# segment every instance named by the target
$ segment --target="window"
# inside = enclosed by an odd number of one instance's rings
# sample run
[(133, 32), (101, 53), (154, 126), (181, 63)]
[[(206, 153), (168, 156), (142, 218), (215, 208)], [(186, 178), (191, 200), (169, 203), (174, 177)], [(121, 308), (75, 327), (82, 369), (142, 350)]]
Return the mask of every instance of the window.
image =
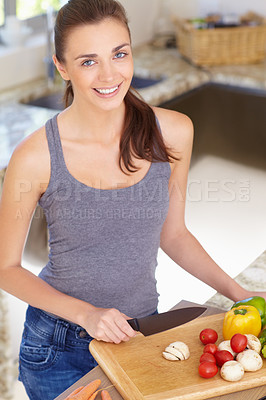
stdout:
[[(57, 10), (60, 8), (63, 2), (60, 0), (16, 0), (16, 11), (17, 17), (20, 19), (26, 19), (34, 17), (41, 14), (45, 13), (48, 7), (50, 6)], [(9, 0), (11, 1), (15, 1), (15, 0)]]
[(0, 26), (5, 23), (5, 16), (10, 15), (16, 15), (18, 19), (23, 20), (27, 20), (27, 25), (31, 27), (34, 32), (44, 32), (46, 25), (44, 14), (45, 15), (48, 7), (52, 7), (56, 11), (65, 4), (68, 0), (0, 0)]

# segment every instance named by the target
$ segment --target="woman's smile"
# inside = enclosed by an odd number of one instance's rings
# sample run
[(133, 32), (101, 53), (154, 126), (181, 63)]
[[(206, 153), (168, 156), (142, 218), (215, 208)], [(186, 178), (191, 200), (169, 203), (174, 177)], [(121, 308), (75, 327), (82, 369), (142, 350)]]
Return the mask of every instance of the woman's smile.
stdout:
[(120, 84), (110, 87), (93, 88), (98, 96), (104, 98), (108, 98), (113, 97), (118, 93), (123, 82), (120, 83)]

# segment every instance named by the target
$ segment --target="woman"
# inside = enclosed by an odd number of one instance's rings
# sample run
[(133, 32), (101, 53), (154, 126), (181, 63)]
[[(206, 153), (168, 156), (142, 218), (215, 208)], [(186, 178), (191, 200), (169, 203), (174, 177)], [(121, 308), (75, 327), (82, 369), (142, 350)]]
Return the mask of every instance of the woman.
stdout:
[[(66, 101), (73, 100), (70, 106), (22, 142), (14, 152), (6, 174), (0, 211), (1, 287), (29, 304), (20, 351), (20, 377), (31, 400), (53, 399), (97, 364), (87, 349), (91, 338), (116, 343), (127, 341), (135, 335), (135, 331), (127, 324), (127, 319), (156, 313), (158, 300), (155, 277), (156, 259), (159, 246), (180, 266), (232, 300), (244, 299), (254, 294), (242, 288), (219, 268), (185, 226), (184, 217), (186, 185), (192, 146), (193, 128), (189, 118), (177, 112), (147, 106), (130, 88), (133, 71), (133, 65), (130, 34), (125, 13), (120, 4), (113, 0), (70, 0), (58, 13), (55, 29), (55, 65), (67, 84)], [(37, 277), (21, 267), (21, 256), (31, 217), (38, 202), (44, 210), (49, 228), (50, 260)], [(25, 185), (22, 195), (15, 190), (21, 181)]]

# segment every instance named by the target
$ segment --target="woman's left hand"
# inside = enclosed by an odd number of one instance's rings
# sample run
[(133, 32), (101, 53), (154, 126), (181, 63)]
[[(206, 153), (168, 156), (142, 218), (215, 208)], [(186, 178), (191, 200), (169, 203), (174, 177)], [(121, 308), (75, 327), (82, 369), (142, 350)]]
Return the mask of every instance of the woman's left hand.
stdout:
[[(250, 297), (257, 296), (263, 297), (266, 301), (266, 292), (258, 291), (247, 291), (247, 295), (246, 295), (245, 299)], [(243, 299), (238, 299), (241, 300), (245, 300)]]
[(95, 394), (95, 396), (97, 391), (98, 393), (98, 389), (101, 383), (101, 381), (100, 379), (96, 379), (84, 387), (82, 386), (74, 390), (65, 400), (90, 400), (92, 395)]

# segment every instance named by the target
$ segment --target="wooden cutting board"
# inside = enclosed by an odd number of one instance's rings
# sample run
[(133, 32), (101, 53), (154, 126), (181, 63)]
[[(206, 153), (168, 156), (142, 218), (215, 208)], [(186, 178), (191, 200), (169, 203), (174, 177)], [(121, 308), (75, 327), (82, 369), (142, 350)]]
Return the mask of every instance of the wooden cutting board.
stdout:
[[(139, 334), (128, 342), (117, 345), (93, 340), (90, 344), (90, 351), (106, 374), (125, 400), (200, 400), (261, 386), (266, 384), (266, 359), (261, 370), (254, 372), (246, 372), (243, 378), (237, 382), (228, 382), (222, 379), (219, 373), (213, 378), (205, 379), (199, 376), (198, 371), (199, 359), (204, 347), (199, 338), (200, 331), (205, 328), (214, 328), (218, 333), (218, 339), (217, 344), (223, 341), (222, 328), (224, 313), (195, 319), (184, 325), (147, 337)], [(169, 343), (180, 340), (186, 343), (189, 347), (191, 354), (189, 359), (184, 361), (169, 361), (163, 358), (162, 352)]]

